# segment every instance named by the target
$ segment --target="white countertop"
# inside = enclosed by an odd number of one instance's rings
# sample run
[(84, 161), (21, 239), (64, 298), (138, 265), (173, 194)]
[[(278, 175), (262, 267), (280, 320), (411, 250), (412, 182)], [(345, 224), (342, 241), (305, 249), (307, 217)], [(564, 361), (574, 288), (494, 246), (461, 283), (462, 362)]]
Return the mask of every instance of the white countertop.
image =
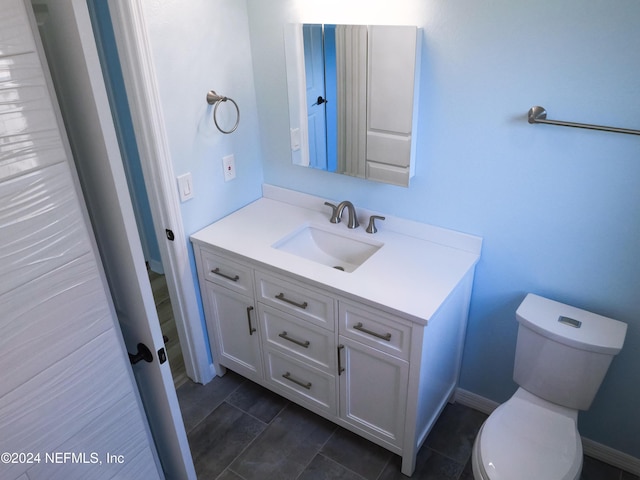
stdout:
[[(329, 223), (330, 208), (323, 205), (323, 199), (294, 193), (293, 199), (298, 205), (264, 197), (190, 236), (193, 243), (213, 247), (245, 257), (250, 261), (287, 272), (341, 295), (372, 303), (386, 310), (398, 313), (415, 322), (426, 324), (453, 290), (478, 261), (481, 242), (479, 238), (430, 226), (422, 229), (420, 224), (399, 219), (396, 223), (388, 216), (387, 221), (378, 223), (378, 233), (367, 235), (365, 222), (357, 229), (348, 229), (345, 222), (334, 224)], [(320, 226), (325, 230), (334, 231), (367, 241), (379, 242), (385, 244), (353, 272), (343, 272), (277, 249), (271, 246), (306, 223)], [(363, 213), (358, 208), (358, 216), (364, 221)], [(390, 229), (409, 231), (401, 233)], [(281, 194), (283, 189), (276, 189)]]

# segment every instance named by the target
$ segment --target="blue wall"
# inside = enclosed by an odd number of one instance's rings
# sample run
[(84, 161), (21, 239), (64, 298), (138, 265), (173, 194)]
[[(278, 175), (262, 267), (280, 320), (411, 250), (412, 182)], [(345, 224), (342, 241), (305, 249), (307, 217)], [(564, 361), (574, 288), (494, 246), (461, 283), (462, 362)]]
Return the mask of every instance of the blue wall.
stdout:
[[(580, 415), (580, 431), (585, 437), (640, 458), (640, 418), (637, 414), (640, 355), (640, 137), (526, 123), (527, 109), (540, 104), (548, 110), (549, 118), (640, 128), (640, 55), (640, 3), (634, 0), (615, 1), (581, 0), (524, 2), (460, 0), (400, 0), (396, 1), (332, 0), (317, 6), (302, 0), (247, 0), (265, 182), (338, 200), (349, 199), (357, 205), (482, 236), (485, 244), (475, 279), (460, 387), (502, 403), (517, 387), (511, 379), (517, 329), (514, 311), (529, 291), (625, 321), (629, 326), (625, 348), (615, 360), (590, 411)], [(416, 175), (408, 189), (383, 185), (294, 166), (290, 164), (283, 30), (286, 22), (416, 24), (423, 29), (424, 39)]]
[[(190, 0), (187, 8), (183, 2), (142, 2), (163, 111), (163, 117), (175, 176), (188, 172), (192, 172), (194, 197), (180, 205), (185, 231), (189, 235), (227, 214), (260, 197), (263, 175), (260, 151), (260, 139), (249, 37), (248, 15), (245, 2), (234, 0)], [(238, 128), (233, 134), (225, 135), (216, 129), (212, 117), (213, 107), (206, 103), (206, 93), (211, 90), (234, 99), (239, 106), (241, 117)], [(222, 128), (230, 129), (235, 121), (235, 111), (229, 101), (219, 107), (218, 119)], [(221, 158), (231, 154), (235, 156), (237, 178), (225, 183)]]
[[(526, 113), (532, 105), (544, 105), (551, 118), (640, 128), (638, 81), (640, 77), (640, 3), (635, 0), (579, 0), (523, 2), (508, 0), (326, 0), (318, 3), (305, 0), (190, 0), (187, 7), (184, 2), (144, 2), (144, 7), (155, 63), (175, 175), (190, 171), (194, 176), (195, 197), (181, 206), (187, 235), (258, 197), (262, 181), (337, 200), (349, 199), (359, 206), (482, 236), (485, 242), (473, 292), (461, 382), (461, 387), (502, 403), (517, 388), (511, 378), (517, 328), (513, 313), (526, 292), (533, 292), (625, 321), (630, 324), (624, 349), (614, 361), (591, 410), (580, 416), (580, 429), (585, 437), (640, 458), (640, 418), (637, 414), (638, 370), (640, 359), (640, 137), (526, 123)], [(423, 28), (424, 35), (416, 175), (408, 189), (292, 166), (290, 159), (283, 31), (286, 22), (412, 24)], [(209, 88), (238, 100), (243, 116), (237, 133), (224, 136), (214, 129), (204, 97)], [(220, 157), (232, 153), (236, 156), (238, 179), (224, 183)]]
[(146, 261), (150, 263), (155, 270), (160, 270), (161, 264), (160, 251), (154, 229), (150, 206), (142, 172), (142, 168), (137, 147), (123, 79), (107, 2), (103, 2), (96, 0), (87, 0), (93, 28), (96, 33), (98, 50), (105, 73), (105, 84), (107, 89), (116, 127), (129, 187), (131, 194)]

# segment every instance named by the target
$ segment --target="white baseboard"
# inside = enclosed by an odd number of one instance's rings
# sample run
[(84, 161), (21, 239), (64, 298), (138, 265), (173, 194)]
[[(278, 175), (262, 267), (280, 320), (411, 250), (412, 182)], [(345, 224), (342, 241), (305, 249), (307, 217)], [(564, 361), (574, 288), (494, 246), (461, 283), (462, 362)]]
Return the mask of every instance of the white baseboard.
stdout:
[(149, 266), (150, 269), (154, 272), (161, 275), (165, 273), (164, 272), (163, 266), (161, 262), (157, 260), (148, 260)]
[(459, 388), (457, 388), (455, 395), (455, 402), (459, 403), (489, 415), (496, 409), (499, 403), (466, 390)]
[[(635, 475), (640, 475), (640, 459), (614, 449), (584, 437), (582, 437), (583, 450), (584, 454)], [(499, 403), (463, 389), (457, 388), (455, 396), (456, 402), (479, 411), (488, 415), (499, 405)]]
[(589, 439), (582, 436), (583, 450), (584, 454), (621, 469), (635, 475), (640, 476), (640, 459)]

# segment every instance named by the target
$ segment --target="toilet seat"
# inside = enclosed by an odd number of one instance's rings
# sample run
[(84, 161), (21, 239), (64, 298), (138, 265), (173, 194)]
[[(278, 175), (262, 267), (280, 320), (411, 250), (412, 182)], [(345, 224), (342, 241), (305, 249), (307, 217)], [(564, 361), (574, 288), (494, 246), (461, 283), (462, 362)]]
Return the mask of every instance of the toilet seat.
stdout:
[(484, 423), (474, 446), (474, 472), (483, 480), (541, 480), (576, 480), (580, 477), (582, 462), (582, 449), (581, 440), (576, 427), (576, 412), (545, 401), (519, 388), (519, 390), (511, 399), (497, 408)]

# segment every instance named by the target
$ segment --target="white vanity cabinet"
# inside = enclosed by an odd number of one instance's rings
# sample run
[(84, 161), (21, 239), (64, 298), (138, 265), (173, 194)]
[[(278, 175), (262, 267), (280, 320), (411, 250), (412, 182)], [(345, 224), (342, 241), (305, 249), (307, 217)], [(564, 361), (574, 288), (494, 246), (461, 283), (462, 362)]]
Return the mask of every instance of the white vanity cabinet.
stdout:
[(320, 290), (289, 281), (282, 277), (255, 270), (256, 293), (263, 343), (263, 350), (265, 370), (265, 381), (268, 387), (320, 414), (334, 416), (338, 414), (337, 403), (335, 319), (335, 299)]
[(410, 475), (414, 470), (416, 452), (456, 387), (467, 315), (467, 302), (472, 276), (468, 276), (427, 327), (380, 309), (304, 283), (281, 272), (272, 272), (251, 264), (250, 258), (243, 261), (226, 257), (222, 251), (194, 244), (214, 364), (220, 376), (228, 368), (317, 413), (403, 457), (403, 473)]
[(342, 419), (359, 430), (384, 442), (386, 447), (398, 453), (402, 450), (407, 398), (409, 366), (408, 357), (411, 326), (400, 319), (347, 301), (340, 301), (339, 320), (340, 396), (340, 414)]
[(215, 351), (214, 364), (218, 375), (225, 374), (223, 368), (227, 367), (254, 381), (261, 381), (263, 375), (260, 334), (257, 327), (257, 317), (253, 293), (253, 272), (248, 266), (208, 252), (202, 252), (198, 269), (201, 274), (201, 290), (207, 321), (207, 325), (211, 347)]
[[(214, 366), (220, 376), (228, 368), (402, 457), (402, 474), (413, 474), (417, 453), (447, 402), (455, 396), (460, 368), (474, 268), (480, 256), (481, 238), (389, 217), (373, 237), (361, 229), (350, 229), (344, 224), (330, 224), (323, 200), (269, 186), (265, 192), (279, 199), (263, 197), (191, 236), (205, 312)], [(303, 229), (325, 232), (313, 241), (339, 241), (340, 253), (375, 242), (377, 250), (351, 271), (341, 271), (315, 257), (305, 257), (277, 247)]]

